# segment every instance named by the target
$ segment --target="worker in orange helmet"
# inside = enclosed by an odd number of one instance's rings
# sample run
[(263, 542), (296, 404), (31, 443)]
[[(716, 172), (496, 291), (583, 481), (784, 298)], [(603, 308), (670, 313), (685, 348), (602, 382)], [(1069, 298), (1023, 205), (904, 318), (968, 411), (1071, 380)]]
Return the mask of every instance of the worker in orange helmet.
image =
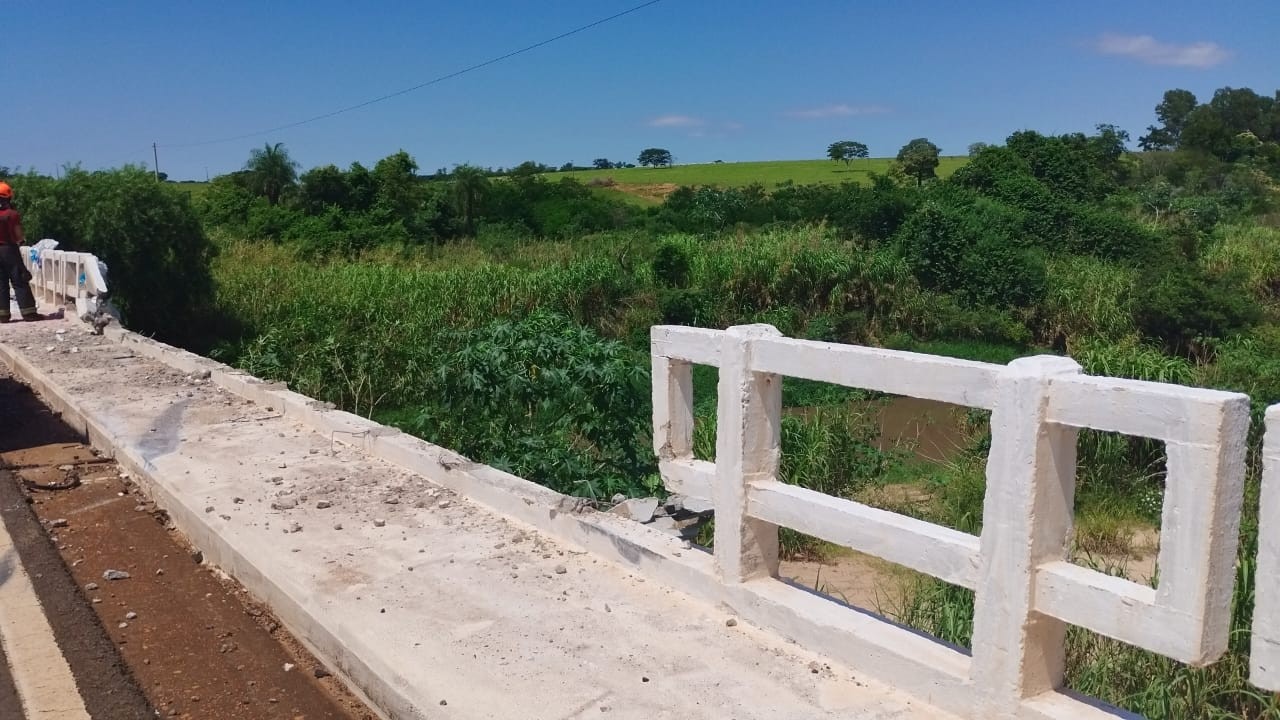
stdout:
[(0, 182), (0, 292), (0, 322), (9, 322), (10, 316), (9, 287), (12, 283), (14, 296), (24, 320), (31, 321), (44, 319), (37, 311), (36, 304), (30, 285), (31, 275), (22, 261), (20, 246), (25, 243), (20, 214), (12, 207), (13, 191), (7, 183)]

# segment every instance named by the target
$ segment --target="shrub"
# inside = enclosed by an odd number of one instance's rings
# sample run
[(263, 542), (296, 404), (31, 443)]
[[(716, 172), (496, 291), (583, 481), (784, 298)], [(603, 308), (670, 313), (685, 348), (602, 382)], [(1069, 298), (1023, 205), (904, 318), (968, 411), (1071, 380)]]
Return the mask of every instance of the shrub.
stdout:
[(185, 192), (157, 180), (142, 168), (130, 167), (119, 170), (91, 173), (73, 168), (60, 181), (31, 175), (13, 179), (30, 238), (50, 237), (61, 242), (60, 249), (92, 252), (108, 264), (112, 298), (129, 328), (177, 343), (197, 342), (212, 301), (210, 262), (214, 251)]
[(916, 276), (925, 287), (956, 293), (975, 305), (1024, 306), (1035, 302), (1043, 295), (1045, 279), (1044, 260), (1041, 254), (1023, 246), (1017, 237), (1018, 215), (1006, 207), (962, 192), (945, 191), (928, 200), (904, 225), (899, 234), (904, 250)]
[(1067, 248), (1074, 252), (1111, 260), (1128, 259), (1146, 259), (1157, 253), (1161, 244), (1160, 235), (1137, 222), (1116, 212), (1082, 205), (1073, 214)]
[(1203, 339), (1223, 337), (1247, 327), (1258, 319), (1258, 310), (1243, 291), (1238, 278), (1209, 276), (1184, 259), (1170, 259), (1164, 263), (1144, 268), (1135, 299), (1135, 322), (1144, 336), (1159, 340), (1169, 352), (1177, 354), (1200, 354), (1204, 348)]
[(640, 479), (652, 476), (657, 467), (646, 438), (650, 430), (650, 390), (647, 358), (553, 313), (539, 311), (519, 321), (502, 320), (474, 330), (444, 334), (441, 344), (452, 349), (425, 380), (437, 401), (425, 406), (412, 425), (413, 432), (475, 459), (510, 471), (559, 491), (606, 499), (616, 492), (653, 492), (659, 488), (638, 486)]

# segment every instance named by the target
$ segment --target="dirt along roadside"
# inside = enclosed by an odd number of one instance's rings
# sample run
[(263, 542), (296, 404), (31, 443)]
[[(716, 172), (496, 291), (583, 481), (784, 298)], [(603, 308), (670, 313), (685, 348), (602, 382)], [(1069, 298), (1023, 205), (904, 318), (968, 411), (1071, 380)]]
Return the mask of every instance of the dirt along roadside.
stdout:
[(106, 720), (159, 717), (259, 720), (282, 718), (289, 720), (372, 720), (376, 716), (281, 627), (268, 610), (202, 560), (171, 527), (164, 512), (139, 494), (137, 486), (110, 460), (99, 457), (25, 387), (0, 370), (0, 467), (0, 505), (19, 551), (92, 718)]

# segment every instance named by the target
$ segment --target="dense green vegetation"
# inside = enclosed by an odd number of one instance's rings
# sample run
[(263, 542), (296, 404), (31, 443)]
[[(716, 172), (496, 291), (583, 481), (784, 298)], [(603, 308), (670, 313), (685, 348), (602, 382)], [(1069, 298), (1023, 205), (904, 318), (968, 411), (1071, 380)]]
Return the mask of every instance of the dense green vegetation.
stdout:
[[(200, 228), (181, 224), (193, 207), (220, 252), (211, 260), (217, 307), (200, 341), (220, 358), (557, 489), (595, 498), (661, 492), (649, 440), (648, 329), (658, 322), (712, 327), (767, 321), (792, 336), (926, 351), (997, 362), (1045, 351), (1070, 354), (1090, 372), (1245, 391), (1258, 411), (1280, 399), (1280, 189), (1280, 101), (1229, 88), (1202, 106), (1178, 91), (1165, 97), (1139, 154), (1126, 150), (1127, 133), (1103, 124), (1091, 134), (1012, 133), (1003, 145), (975, 145), (967, 162), (949, 162), (924, 138), (906, 144), (896, 160), (864, 160), (844, 148), (810, 164), (818, 176), (735, 164), (594, 170), (621, 183), (631, 175), (684, 185), (651, 208), (623, 202), (563, 172), (548, 176), (530, 163), (501, 178), (462, 165), (444, 177), (422, 178), (410, 156), (398, 152), (372, 167), (316, 167), (298, 175), (281, 145), (256, 150), (244, 171), (216, 179), (189, 204), (180, 190), (136, 188), (172, 215), (152, 217), (138, 207), (115, 225), (100, 225), (99, 211), (72, 202), (90, 191), (108, 200), (143, 181), (137, 171), (19, 179), (18, 191), (42, 232), (125, 261), (137, 252), (101, 233), (142, 241), (151, 222), (171, 223), (192, 247), (195, 290), (183, 307), (208, 303), (208, 245)], [(945, 462), (923, 462), (877, 442), (876, 412), (892, 399), (790, 379), (784, 383), (783, 479), (974, 532), (980, 529), (988, 429), (983, 412), (963, 417), (964, 448)], [(1070, 635), (1069, 684), (1153, 718), (1273, 717), (1278, 704), (1245, 683), (1257, 482), (1254, 456), (1236, 596), (1236, 631), (1229, 657), (1209, 669), (1190, 669), (1079, 630)], [(1130, 559), (1133, 537), (1158, 519), (1165, 459), (1158, 444), (1100, 433), (1081, 434), (1076, 559), (1116, 572)], [(946, 640), (964, 644), (971, 633), (972, 593), (923, 578), (885, 611)], [(714, 447), (714, 371), (695, 372), (696, 446), (705, 457)], [(789, 551), (821, 554), (823, 545), (788, 532)], [(148, 289), (120, 286), (120, 301), (135, 311)], [(152, 327), (165, 336), (196, 343), (169, 319)]]

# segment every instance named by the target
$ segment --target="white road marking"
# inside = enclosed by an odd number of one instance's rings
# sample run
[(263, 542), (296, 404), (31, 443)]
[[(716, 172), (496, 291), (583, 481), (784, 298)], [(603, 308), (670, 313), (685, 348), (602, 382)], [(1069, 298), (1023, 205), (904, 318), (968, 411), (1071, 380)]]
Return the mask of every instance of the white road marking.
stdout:
[(28, 720), (90, 720), (70, 669), (56, 642), (51, 628), (1, 517), (0, 519), (0, 643), (9, 662), (14, 683)]

